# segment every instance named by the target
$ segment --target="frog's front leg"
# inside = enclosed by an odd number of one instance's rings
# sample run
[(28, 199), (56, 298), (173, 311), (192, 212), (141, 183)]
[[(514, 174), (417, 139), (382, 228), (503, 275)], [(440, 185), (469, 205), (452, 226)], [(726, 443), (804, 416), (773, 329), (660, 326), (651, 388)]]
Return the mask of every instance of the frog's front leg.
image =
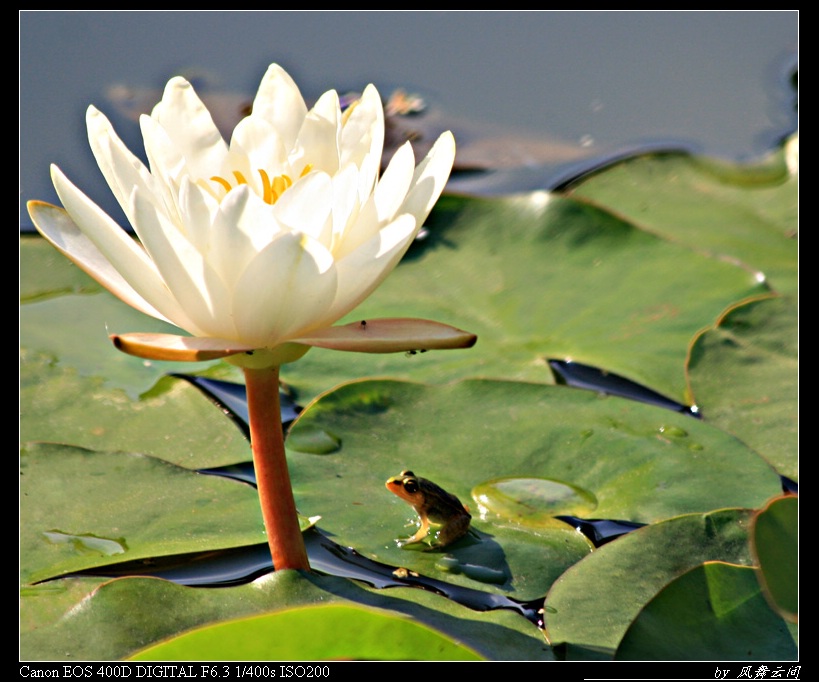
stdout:
[(430, 523), (428, 519), (422, 517), (421, 524), (417, 532), (411, 537), (404, 540), (398, 540), (399, 547), (420, 542), (429, 534), (430, 527)]

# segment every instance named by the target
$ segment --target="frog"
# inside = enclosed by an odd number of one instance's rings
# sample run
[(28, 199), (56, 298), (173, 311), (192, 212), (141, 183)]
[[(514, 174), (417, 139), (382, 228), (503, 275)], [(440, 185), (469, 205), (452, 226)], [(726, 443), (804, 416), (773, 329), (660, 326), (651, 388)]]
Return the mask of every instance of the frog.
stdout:
[(448, 546), (465, 536), (469, 530), (472, 517), (468, 508), (454, 495), (427, 479), (416, 476), (411, 470), (404, 470), (398, 475), (388, 479), (385, 485), (388, 490), (411, 505), (419, 516), (420, 526), (417, 532), (410, 538), (397, 541), (400, 547), (410, 544), (418, 543), (424, 540), (430, 532), (431, 523), (441, 527), (431, 547), (438, 548)]

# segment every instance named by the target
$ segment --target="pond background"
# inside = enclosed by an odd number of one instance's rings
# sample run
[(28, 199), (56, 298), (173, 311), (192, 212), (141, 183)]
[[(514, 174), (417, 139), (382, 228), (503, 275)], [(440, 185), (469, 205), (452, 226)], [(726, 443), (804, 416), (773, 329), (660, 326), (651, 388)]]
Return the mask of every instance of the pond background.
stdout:
[(428, 106), (455, 118), (485, 125), (488, 136), (510, 133), (554, 141), (562, 157), (526, 164), (504, 188), (525, 189), (547, 187), (566, 174), (566, 149), (586, 158), (590, 150), (603, 156), (644, 146), (671, 146), (737, 160), (749, 160), (763, 153), (796, 128), (796, 111), (782, 111), (782, 100), (794, 97), (787, 81), (795, 68), (798, 44), (798, 11), (534, 11), (230, 11), (21, 11), (20, 17), (20, 218), (23, 229), (32, 229), (24, 202), (34, 198), (58, 203), (47, 170), (52, 161), (108, 212), (120, 216), (87, 146), (84, 111), (92, 103), (108, 115), (127, 145), (138, 155), (142, 149), (138, 126), (121, 114), (111, 93), (149, 94), (151, 104), (158, 100), (159, 90), (172, 75), (185, 74), (205, 92), (251, 98), (267, 65), (275, 61), (285, 67), (310, 99), (333, 87), (344, 93), (374, 82), (385, 97), (396, 86), (421, 93)]

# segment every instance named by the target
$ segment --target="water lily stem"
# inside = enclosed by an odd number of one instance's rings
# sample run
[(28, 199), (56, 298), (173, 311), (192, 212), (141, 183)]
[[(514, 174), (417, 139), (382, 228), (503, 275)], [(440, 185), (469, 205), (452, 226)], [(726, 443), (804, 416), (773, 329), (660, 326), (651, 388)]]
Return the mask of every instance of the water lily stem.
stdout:
[(290, 569), (310, 569), (292, 490), (285, 452), (279, 393), (279, 367), (271, 367), (263, 369), (244, 369), (252, 449), (258, 494), (269, 545), (275, 570)]

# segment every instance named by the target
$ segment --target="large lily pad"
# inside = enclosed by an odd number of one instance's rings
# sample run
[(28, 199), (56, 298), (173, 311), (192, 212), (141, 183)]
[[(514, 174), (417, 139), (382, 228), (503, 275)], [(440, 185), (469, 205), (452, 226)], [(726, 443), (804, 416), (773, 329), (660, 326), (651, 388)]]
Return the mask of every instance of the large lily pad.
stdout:
[(729, 164), (686, 154), (655, 154), (633, 157), (574, 183), (568, 194), (587, 199), (616, 212), (639, 226), (697, 250), (706, 250), (712, 254), (736, 260), (763, 274), (778, 292), (795, 293), (798, 285), (798, 172), (798, 136), (794, 138), (765, 159), (746, 165)]
[(131, 400), (149, 392), (166, 373), (205, 371), (210, 365), (206, 363), (168, 362), (159, 363), (145, 360), (116, 351), (108, 335), (124, 329), (162, 333), (179, 333), (179, 329), (138, 312), (123, 303), (106, 291), (87, 294), (75, 294), (45, 297), (21, 306), (21, 346), (51, 356), (60, 366), (74, 369), (80, 376), (103, 377), (106, 387), (121, 389)]
[[(477, 495), (476, 487), (514, 478), (542, 491), (551, 481), (569, 485), (587, 493), (594, 502), (583, 509), (585, 518), (609, 518), (650, 523), (679, 514), (732, 506), (758, 506), (780, 491), (779, 477), (765, 461), (738, 440), (691, 417), (631, 401), (558, 386), (512, 382), (475, 380), (440, 386), (374, 379), (343, 385), (312, 403), (292, 426), (287, 441), (297, 501), (303, 514), (322, 516), (319, 526), (338, 542), (380, 561), (473, 587), (481, 581), (459, 566), (484, 567), (501, 574), (481, 589), (509, 592), (521, 600), (542, 596), (565, 569), (588, 554), (589, 548), (562, 525), (543, 521), (541, 514), (522, 519), (517, 509), (498, 497), (504, 508), (499, 513)], [(407, 468), (434, 481), (472, 507), (474, 535), (440, 551), (425, 551), (423, 546), (398, 547), (394, 539), (411, 535), (412, 509), (385, 489), (385, 479)], [(539, 503), (552, 515), (575, 513), (574, 498), (562, 509), (543, 498)], [(317, 434), (324, 434), (331, 446), (314, 449)], [(453, 576), (444, 554), (457, 559)]]
[[(340, 604), (332, 605), (323, 604), (289, 609), (261, 615), (231, 620), (193, 630), (135, 653), (129, 660), (142, 661), (189, 661), (193, 660), (250, 661), (398, 660), (484, 660), (481, 656), (431, 628), (390, 612)], [(319, 676), (323, 676), (324, 669), (318, 668)]]
[(132, 399), (122, 389), (111, 387), (102, 377), (79, 374), (74, 367), (55, 361), (51, 356), (23, 348), (21, 352), (21, 416), (20, 433), (21, 441), (46, 441), (69, 444), (94, 450), (133, 450), (159, 457), (169, 462), (191, 468), (216, 467), (250, 459), (250, 446), (243, 433), (216, 411), (188, 381), (164, 376), (138, 400)]
[(612, 213), (588, 204), (542, 192), (493, 200), (445, 197), (430, 218), (428, 238), (418, 243), (380, 288), (354, 313), (356, 318), (379, 317), (397, 313), (441, 320), (479, 335), (475, 348), (410, 358), (395, 356), (348, 358), (316, 349), (284, 371), (285, 378), (310, 396), (351, 376), (385, 375), (440, 380), (482, 375), (550, 383), (547, 358), (572, 359), (622, 375), (681, 402), (687, 402), (684, 369), (689, 340), (701, 329), (712, 324), (728, 306), (767, 289), (749, 271), (720, 259), (708, 257), (645, 232)]
[(21, 452), (20, 514), (25, 521), (21, 528), (21, 577), (24, 582), (31, 582), (90, 567), (169, 554), (263, 542), (265, 537), (257, 493), (251, 486), (221, 478), (199, 474), (156, 458), (137, 453), (96, 451), (60, 444), (30, 443)]

